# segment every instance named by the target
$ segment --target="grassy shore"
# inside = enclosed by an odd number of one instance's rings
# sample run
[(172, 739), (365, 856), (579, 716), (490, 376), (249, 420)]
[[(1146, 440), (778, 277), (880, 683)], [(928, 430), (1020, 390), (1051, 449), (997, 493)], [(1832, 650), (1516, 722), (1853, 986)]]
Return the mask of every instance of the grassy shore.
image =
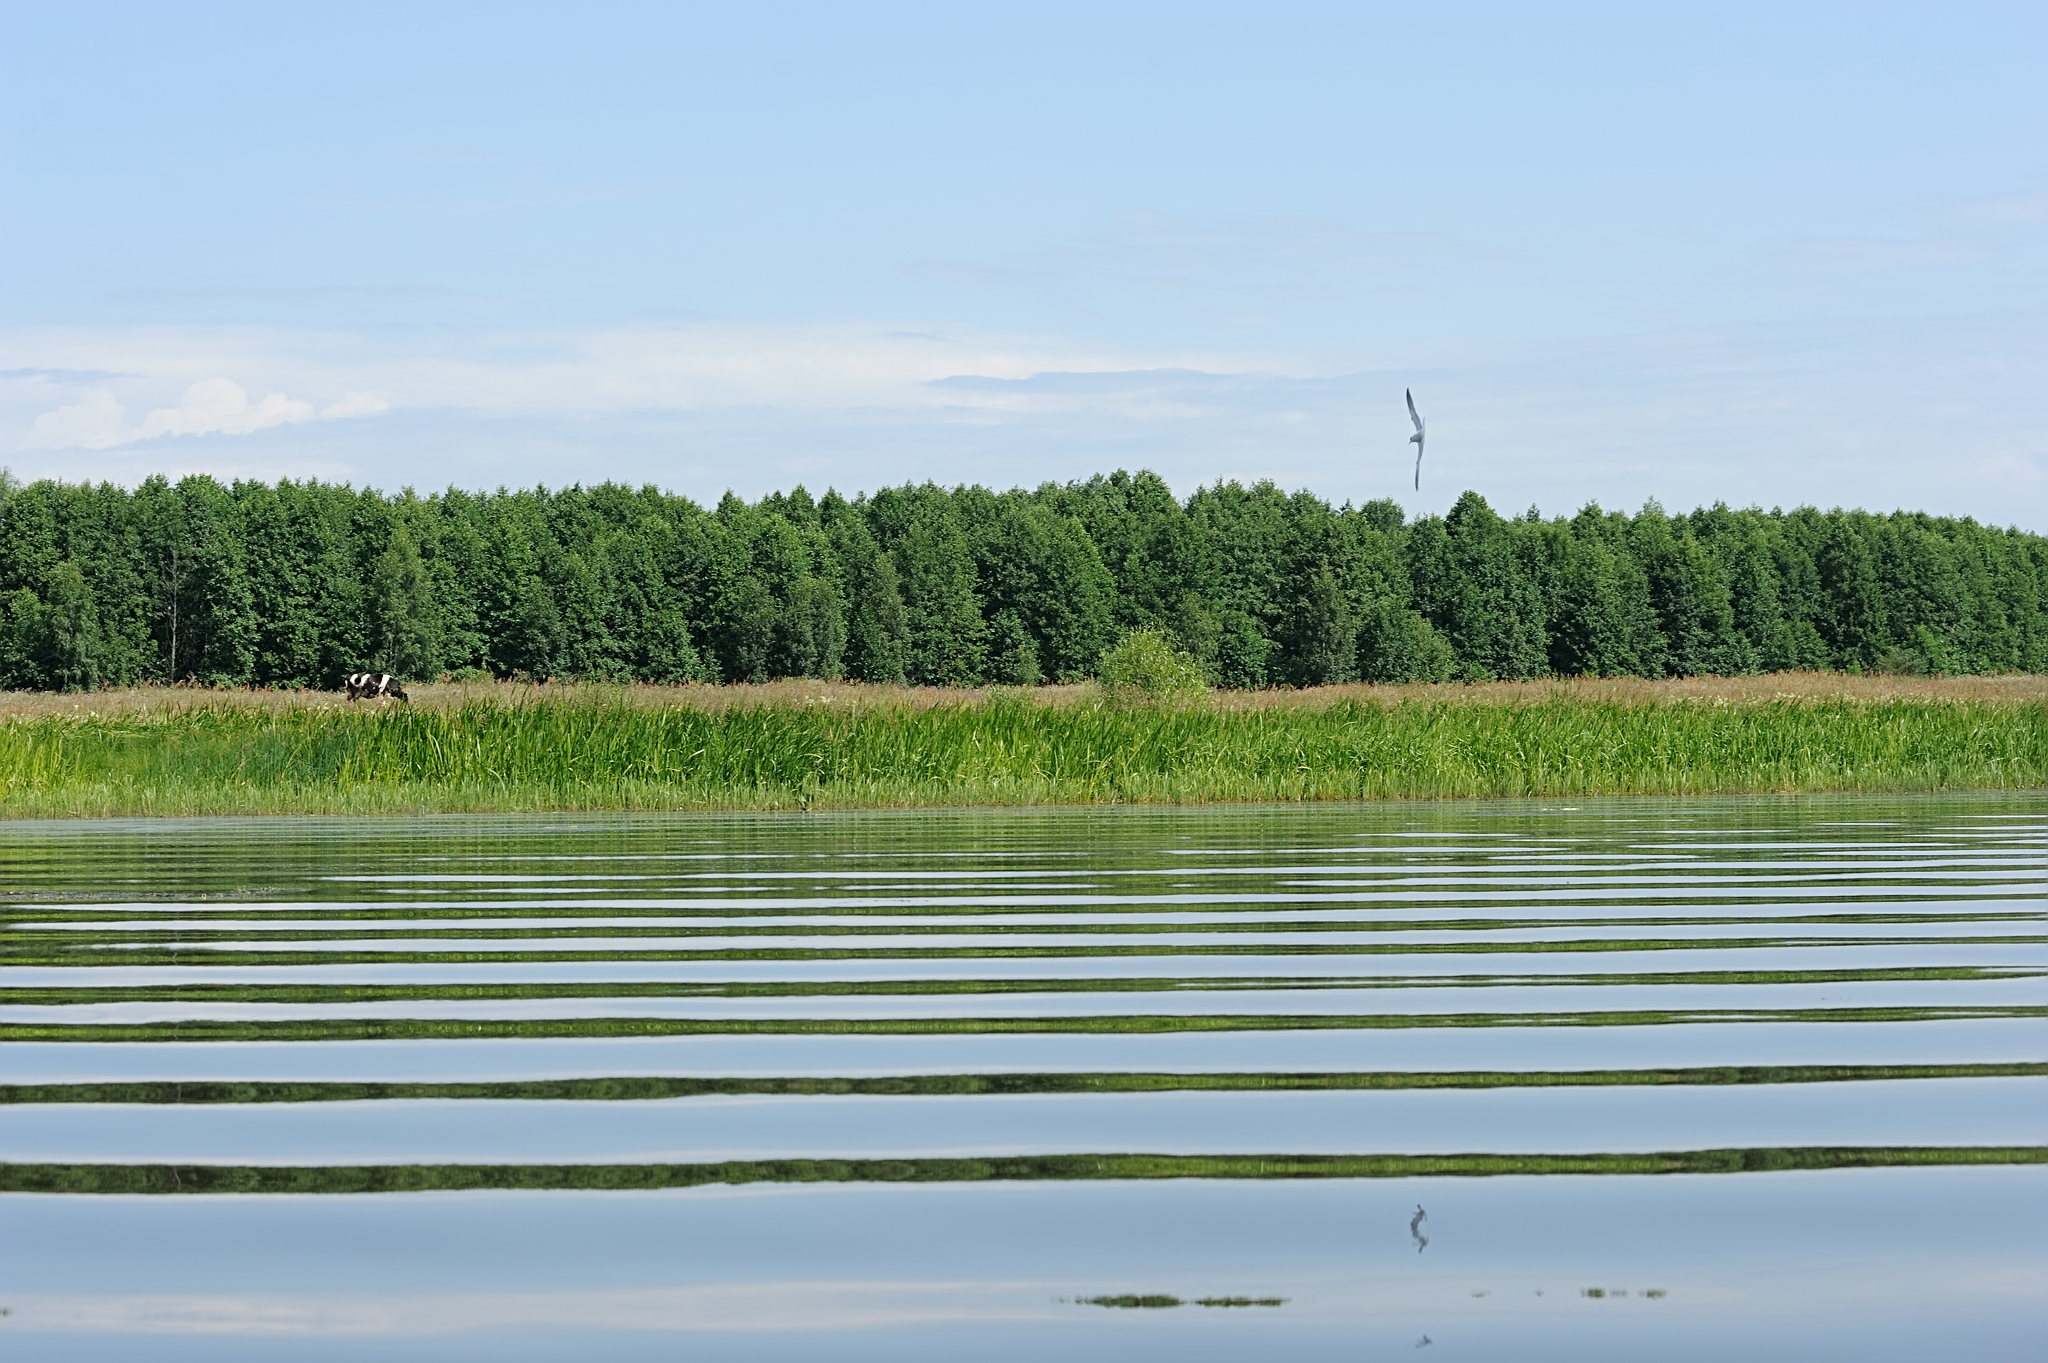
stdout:
[(1093, 687), (968, 692), (794, 682), (761, 687), (423, 686), (413, 704), (347, 703), (334, 695), (155, 688), (79, 695), (13, 695), (0, 700), (0, 811), (12, 816), (789, 808), (2034, 788), (2048, 781), (2048, 678), (1923, 679), (1784, 674), (1758, 678), (1331, 688), (1292, 692), (1224, 693), (1173, 705), (1114, 703)]

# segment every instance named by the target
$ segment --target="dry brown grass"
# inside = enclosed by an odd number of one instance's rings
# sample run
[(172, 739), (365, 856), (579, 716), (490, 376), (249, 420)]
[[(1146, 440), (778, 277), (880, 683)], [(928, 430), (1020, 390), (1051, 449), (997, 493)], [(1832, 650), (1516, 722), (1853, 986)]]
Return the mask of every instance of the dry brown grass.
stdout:
[[(1922, 677), (1828, 673), (1780, 673), (1748, 677), (1561, 679), (1473, 684), (1353, 685), (1213, 693), (1215, 707), (1228, 710), (1319, 709), (1346, 701), (1384, 706), (1411, 701), (1488, 705), (1526, 705), (1559, 698), (1610, 704), (1755, 704), (1786, 700), (1918, 700), (1984, 704), (2048, 704), (2048, 676)], [(797, 679), (758, 684), (696, 685), (529, 684), (505, 682), (424, 683), (409, 688), (415, 705), (444, 710), (475, 702), (508, 707), (547, 702), (579, 702), (716, 712), (734, 708), (836, 706), (864, 709), (918, 709), (980, 702), (994, 695), (1027, 695), (1045, 706), (1085, 703), (1102, 695), (1092, 684), (1042, 687), (1025, 692), (1001, 688), (931, 688)], [(339, 692), (151, 686), (84, 693), (0, 692), (0, 719), (25, 719), (65, 716), (165, 717), (200, 708), (270, 711), (349, 709), (352, 704)], [(363, 701), (360, 706), (392, 705), (392, 701)]]
[[(912, 687), (815, 680), (787, 680), (761, 684), (707, 685), (669, 685), (556, 682), (543, 685), (498, 681), (407, 684), (410, 704), (440, 711), (475, 703), (504, 707), (570, 703), (600, 703), (652, 709), (685, 708), (708, 712), (753, 706), (788, 708), (825, 704), (854, 705), (871, 708), (927, 708), (980, 699), (989, 694), (986, 690)], [(56, 716), (157, 717), (215, 708), (264, 712), (373, 710), (400, 703), (382, 699), (351, 702), (343, 692), (153, 685), (82, 693), (0, 692), (0, 717), (25, 719)], [(1084, 688), (1044, 688), (1044, 693), (1079, 694)]]
[(1926, 700), (1977, 704), (2048, 703), (2048, 675), (2027, 674), (1974, 677), (1922, 677), (1821, 672), (1788, 672), (1744, 677), (1695, 677), (1655, 680), (1639, 678), (1559, 678), (1474, 684), (1348, 685), (1292, 690), (1219, 693), (1219, 702), (1225, 706), (1328, 705), (1342, 700), (1386, 704), (1409, 700), (1487, 704), (1530, 704), (1559, 697), (1609, 704), (1725, 703), (1754, 704), (1788, 700), (1850, 700), (1859, 701)]

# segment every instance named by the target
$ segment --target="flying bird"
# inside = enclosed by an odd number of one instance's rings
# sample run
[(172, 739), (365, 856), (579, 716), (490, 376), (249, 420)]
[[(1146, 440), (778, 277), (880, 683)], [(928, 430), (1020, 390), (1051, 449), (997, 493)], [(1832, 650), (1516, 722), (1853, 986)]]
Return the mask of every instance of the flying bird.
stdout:
[(1425, 1250), (1430, 1239), (1421, 1227), (1426, 1223), (1428, 1214), (1419, 1203), (1410, 1224), (1411, 1235), (1415, 1240), (1418, 1254)]
[(1408, 441), (1417, 445), (1417, 456), (1414, 474), (1415, 488), (1419, 492), (1419, 475), (1424, 449), (1426, 426), (1424, 419), (1418, 414), (1412, 395), (1412, 390), (1403, 390), (1406, 394), (1407, 406), (1416, 429), (1415, 433)]

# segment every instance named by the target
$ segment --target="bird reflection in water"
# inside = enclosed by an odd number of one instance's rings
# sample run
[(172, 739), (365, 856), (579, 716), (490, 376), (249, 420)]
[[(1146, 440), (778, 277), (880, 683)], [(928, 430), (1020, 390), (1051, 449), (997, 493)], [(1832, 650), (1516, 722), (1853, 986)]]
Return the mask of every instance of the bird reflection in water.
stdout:
[(1419, 1203), (1410, 1222), (1410, 1231), (1419, 1254), (1428, 1246), (1429, 1238), (1424, 1229), (1427, 1219), (1427, 1212)]

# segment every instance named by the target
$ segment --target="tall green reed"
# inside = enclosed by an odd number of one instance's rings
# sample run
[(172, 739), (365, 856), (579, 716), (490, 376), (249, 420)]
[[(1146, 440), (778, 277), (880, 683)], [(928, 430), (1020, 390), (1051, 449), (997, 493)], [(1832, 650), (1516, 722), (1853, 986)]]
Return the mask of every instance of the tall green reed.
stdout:
[(2048, 779), (2048, 709), (2035, 705), (1914, 701), (1788, 701), (1749, 705), (1611, 703), (1567, 698), (1494, 705), (1425, 702), (1250, 709), (1040, 704), (1023, 695), (926, 707), (655, 708), (594, 699), (348, 711), (203, 708), (151, 718), (40, 717), (0, 724), (0, 808), (12, 815), (261, 811), (722, 807), (1342, 799), (2037, 787)]

